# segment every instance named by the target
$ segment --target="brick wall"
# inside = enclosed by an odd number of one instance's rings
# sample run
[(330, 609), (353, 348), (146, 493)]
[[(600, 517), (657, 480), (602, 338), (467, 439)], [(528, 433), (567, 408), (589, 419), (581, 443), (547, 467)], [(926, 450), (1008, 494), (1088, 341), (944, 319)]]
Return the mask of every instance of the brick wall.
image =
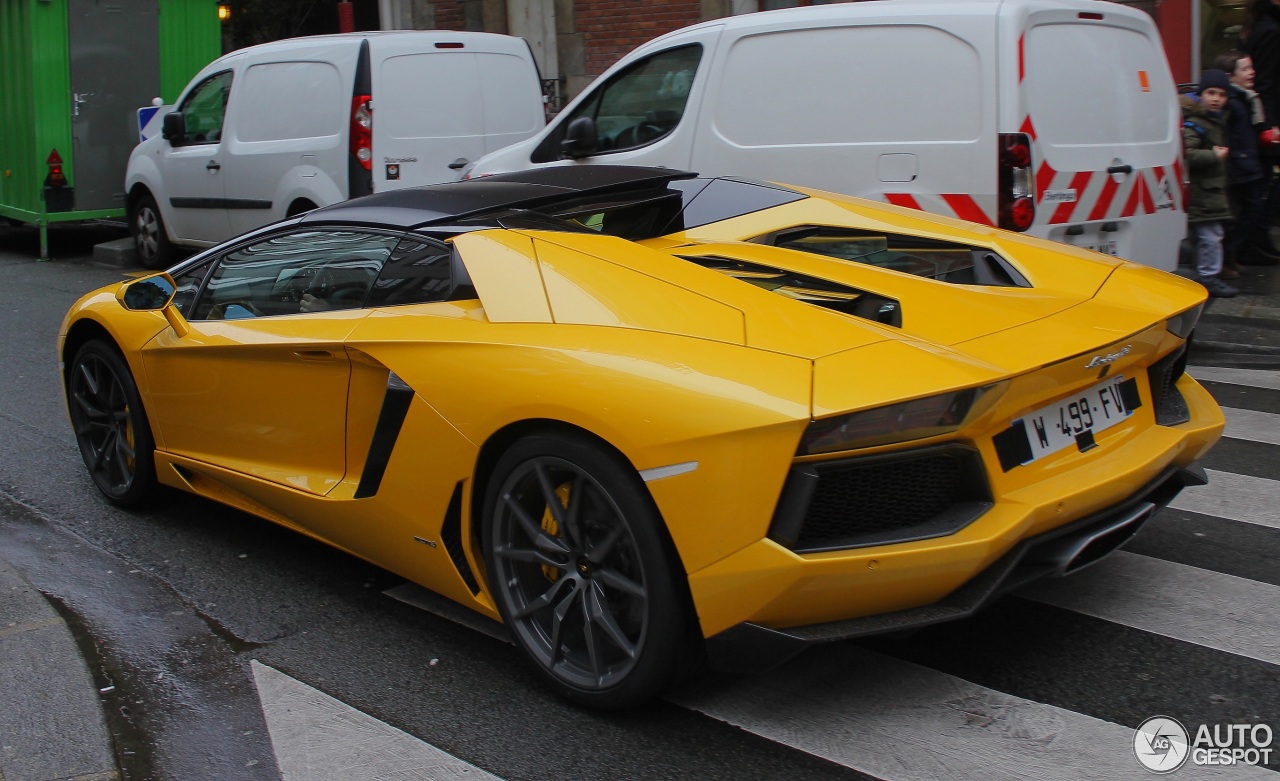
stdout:
[(438, 0), (434, 3), (435, 23), (435, 29), (458, 31), (466, 30), (465, 15), (461, 3), (456, 0)]
[(585, 70), (590, 76), (598, 75), (635, 47), (660, 35), (701, 21), (702, 8), (700, 0), (648, 0), (644, 3), (633, 0), (574, 0), (576, 30), (584, 36)]

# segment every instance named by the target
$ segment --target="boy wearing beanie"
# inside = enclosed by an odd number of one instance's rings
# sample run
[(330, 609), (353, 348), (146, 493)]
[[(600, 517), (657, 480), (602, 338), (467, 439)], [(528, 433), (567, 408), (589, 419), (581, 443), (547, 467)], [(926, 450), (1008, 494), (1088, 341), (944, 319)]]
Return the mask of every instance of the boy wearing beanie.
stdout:
[(1227, 177), (1224, 109), (1228, 100), (1229, 78), (1223, 70), (1211, 69), (1203, 72), (1198, 87), (1198, 96), (1182, 96), (1183, 134), (1190, 185), (1190, 195), (1187, 210), (1191, 236), (1196, 248), (1196, 270), (1200, 281), (1213, 297), (1231, 297), (1238, 294), (1238, 290), (1222, 280), (1224, 223), (1232, 218), (1227, 195)]

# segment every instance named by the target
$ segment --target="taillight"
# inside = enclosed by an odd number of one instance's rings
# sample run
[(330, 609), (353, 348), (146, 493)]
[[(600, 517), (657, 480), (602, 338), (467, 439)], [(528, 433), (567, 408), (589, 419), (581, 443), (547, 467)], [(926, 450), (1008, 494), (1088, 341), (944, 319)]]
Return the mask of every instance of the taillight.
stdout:
[(351, 114), (350, 137), (350, 149), (351, 153), (365, 170), (371, 170), (372, 164), (372, 135), (373, 113), (371, 95), (366, 94), (353, 96)]
[(1033, 187), (1031, 143), (1028, 135), (1024, 133), (1005, 133), (999, 135), (999, 163), (998, 178), (999, 206), (999, 227), (1009, 230), (1024, 231), (1031, 227), (1035, 217), (1035, 207)]
[(68, 183), (63, 170), (63, 161), (55, 147), (51, 152), (46, 161), (49, 171), (43, 186), (53, 188), (60, 188), (65, 187)]

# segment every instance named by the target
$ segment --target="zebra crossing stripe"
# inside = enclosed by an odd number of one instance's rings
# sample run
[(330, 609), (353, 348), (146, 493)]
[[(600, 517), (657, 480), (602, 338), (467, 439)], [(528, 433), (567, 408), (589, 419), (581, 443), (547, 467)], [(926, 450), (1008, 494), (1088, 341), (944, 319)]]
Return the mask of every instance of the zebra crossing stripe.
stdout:
[(1268, 370), (1210, 367), (1192, 366), (1186, 370), (1196, 379), (1271, 389), (1280, 391), (1280, 371)]
[(417, 781), (454, 781), (461, 779), (484, 781), (497, 778), (417, 738), (359, 711), (256, 660), (251, 660), (251, 668), (283, 781), (384, 781), (388, 779), (413, 779)]
[[(778, 670), (765, 675), (709, 682), (673, 698), (677, 703), (760, 736), (888, 781), (936, 781), (940, 779), (981, 779), (985, 781), (1109, 781), (1150, 777), (1133, 756), (1134, 729), (1057, 707), (1005, 694), (940, 672), (847, 644), (835, 644), (812, 649)], [(1275, 775), (1259, 767), (1239, 766), (1228, 768), (1196, 767), (1196, 779), (1250, 779), (1275, 781)]]
[(1226, 419), (1225, 437), (1276, 445), (1280, 445), (1280, 414), (1269, 413), (1252, 410), (1221, 407)]
[(1280, 587), (1269, 584), (1120, 550), (1092, 567), (1065, 578), (1039, 582), (1018, 592), (1021, 596), (1128, 627), (1280, 666)]
[(1280, 481), (1214, 470), (1206, 470), (1209, 478), (1209, 485), (1185, 488), (1169, 506), (1174, 509), (1182, 510), (1280, 529), (1280, 513), (1277, 509), (1277, 500), (1280, 496)]

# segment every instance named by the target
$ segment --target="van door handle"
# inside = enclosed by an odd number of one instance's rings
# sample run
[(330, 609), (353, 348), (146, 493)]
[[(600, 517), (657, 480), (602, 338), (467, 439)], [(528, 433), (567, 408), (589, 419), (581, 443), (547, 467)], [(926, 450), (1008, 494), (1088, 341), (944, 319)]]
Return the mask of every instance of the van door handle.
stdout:
[(1106, 170), (1108, 174), (1130, 174), (1133, 170), (1132, 166), (1127, 164), (1121, 164), (1109, 166)]
[(464, 158), (459, 158), (448, 165), (448, 168), (452, 170), (459, 170), (463, 168), (467, 165), (469, 161)]
[(213, 172), (219, 171), (221, 167), (216, 160), (210, 160), (206, 165), (206, 170)]

